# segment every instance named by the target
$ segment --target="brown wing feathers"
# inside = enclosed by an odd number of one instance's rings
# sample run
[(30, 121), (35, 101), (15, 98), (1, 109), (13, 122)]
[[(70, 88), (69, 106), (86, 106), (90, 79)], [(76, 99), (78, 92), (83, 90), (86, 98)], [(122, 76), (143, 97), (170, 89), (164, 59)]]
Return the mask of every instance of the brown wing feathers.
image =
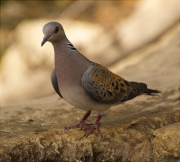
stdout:
[(94, 63), (92, 63), (92, 64), (84, 74), (82, 78), (82, 84), (86, 92), (89, 93), (92, 97), (100, 102), (108, 103), (110, 104), (114, 104), (125, 101), (130, 100), (143, 93), (149, 93), (147, 94), (153, 93), (157, 93), (158, 91), (147, 89), (147, 85), (143, 83), (131, 82), (129, 82), (117, 75), (113, 73), (106, 68), (98, 64)]
[(124, 82), (124, 79), (113, 73), (106, 68), (98, 64), (94, 63), (92, 63), (92, 65), (83, 76), (82, 79), (82, 84), (85, 90), (94, 98), (100, 102), (104, 102), (107, 103), (112, 104), (116, 103), (121, 102), (122, 99), (127, 96), (127, 95), (130, 91), (129, 89), (131, 88), (130, 85), (126, 85)]

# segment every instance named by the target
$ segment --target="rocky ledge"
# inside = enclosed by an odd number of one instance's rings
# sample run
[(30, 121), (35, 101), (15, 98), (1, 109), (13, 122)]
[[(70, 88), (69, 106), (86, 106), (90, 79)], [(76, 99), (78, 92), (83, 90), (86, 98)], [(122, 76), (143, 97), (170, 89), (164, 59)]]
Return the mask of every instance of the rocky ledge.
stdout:
[[(35, 161), (80, 161), (132, 161), (136, 162), (141, 161), (171, 161), (175, 162), (180, 160), (180, 125), (178, 112), (172, 112), (167, 115), (161, 114), (157, 117), (143, 117), (113, 126), (109, 126), (101, 127), (101, 131), (104, 137), (100, 137), (96, 131), (88, 137), (83, 137), (85, 132), (77, 129), (66, 131), (59, 129), (47, 131), (46, 129), (35, 130), (32, 136), (33, 132), (23, 133), (26, 129), (18, 127), (16, 131), (9, 127), (11, 129), (8, 137), (8, 129), (4, 130), (2, 134), (6, 132), (6, 140), (3, 140), (3, 147), (1, 147), (1, 161), (14, 161), (12, 162), (24, 161), (28, 162)], [(11, 142), (7, 142), (7, 137), (9, 138)], [(12, 131), (14, 135), (13, 138)]]

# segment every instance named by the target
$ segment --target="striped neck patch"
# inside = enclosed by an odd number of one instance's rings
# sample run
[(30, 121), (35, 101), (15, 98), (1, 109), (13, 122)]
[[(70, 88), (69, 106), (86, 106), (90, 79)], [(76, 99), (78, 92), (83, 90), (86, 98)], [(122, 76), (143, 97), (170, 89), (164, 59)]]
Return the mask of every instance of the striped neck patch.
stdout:
[(71, 50), (75, 52), (78, 52), (76, 48), (69, 42), (67, 43), (67, 47)]

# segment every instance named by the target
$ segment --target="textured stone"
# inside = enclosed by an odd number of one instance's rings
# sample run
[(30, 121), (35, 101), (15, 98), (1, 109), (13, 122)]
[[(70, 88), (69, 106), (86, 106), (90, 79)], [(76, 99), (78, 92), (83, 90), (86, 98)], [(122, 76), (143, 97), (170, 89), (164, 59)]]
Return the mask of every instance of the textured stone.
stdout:
[(160, 161), (164, 162), (165, 161), (179, 161), (180, 159), (180, 122), (177, 123), (168, 125), (154, 131), (152, 135), (154, 136), (152, 137), (151, 141), (153, 149), (153, 157), (157, 162)]
[[(76, 129), (68, 131), (61, 130), (57, 129), (53, 131), (47, 131), (43, 133), (37, 134), (32, 136), (28, 135), (29, 129), (26, 134), (26, 138), (23, 139), (22, 137), (13, 141), (12, 140), (8, 141), (7, 146), (0, 150), (1, 159), (0, 161), (17, 161), (15, 162), (22, 161), (74, 161), (78, 160), (83, 161), (133, 161), (137, 162), (144, 161), (176, 161), (180, 160), (180, 152), (179, 148), (180, 144), (179, 136), (180, 131), (180, 127), (178, 120), (178, 115), (179, 114), (175, 113), (170, 115), (163, 115), (157, 119), (157, 117), (144, 117), (140, 118), (111, 127), (101, 127), (103, 137), (100, 137), (97, 132), (96, 132), (87, 138), (83, 136), (85, 132), (79, 131)], [(14, 131), (14, 136), (19, 135), (20, 129), (18, 131)], [(170, 124), (173, 121), (178, 123)], [(9, 131), (12, 133), (12, 130)], [(32, 132), (29, 133), (33, 134)]]

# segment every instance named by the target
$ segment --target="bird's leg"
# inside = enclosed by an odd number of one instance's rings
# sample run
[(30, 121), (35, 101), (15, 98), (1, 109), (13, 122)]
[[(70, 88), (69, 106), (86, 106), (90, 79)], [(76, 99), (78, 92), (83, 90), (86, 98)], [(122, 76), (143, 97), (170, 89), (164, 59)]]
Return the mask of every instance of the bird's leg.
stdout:
[(76, 128), (80, 127), (81, 128), (80, 131), (84, 125), (88, 126), (93, 124), (87, 124), (85, 123), (86, 119), (90, 116), (91, 112), (92, 111), (87, 111), (87, 112), (84, 116), (79, 123), (80, 124), (74, 125), (76, 126), (65, 127), (65, 130), (70, 130), (68, 129)]
[(102, 116), (101, 112), (98, 116), (94, 125), (86, 128), (83, 128), (83, 130), (86, 130), (90, 129), (90, 130), (87, 134), (83, 135), (86, 136), (86, 137), (92, 133), (93, 133), (94, 129), (97, 129), (97, 131), (102, 137), (101, 131), (100, 133), (99, 127), (100, 123), (99, 122), (102, 117)]

